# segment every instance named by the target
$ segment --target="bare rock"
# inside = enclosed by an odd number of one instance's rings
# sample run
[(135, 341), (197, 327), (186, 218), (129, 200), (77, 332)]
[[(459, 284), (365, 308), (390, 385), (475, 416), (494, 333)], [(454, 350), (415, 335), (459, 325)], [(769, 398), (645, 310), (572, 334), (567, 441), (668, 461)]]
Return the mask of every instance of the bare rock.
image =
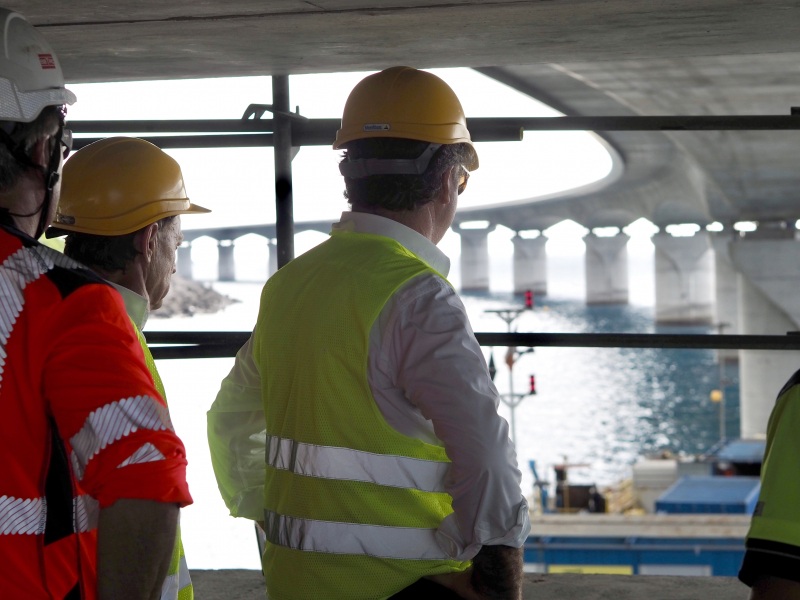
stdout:
[(205, 313), (216, 313), (229, 305), (240, 301), (231, 298), (216, 291), (208, 284), (204, 284), (182, 278), (177, 275), (173, 275), (169, 292), (164, 300), (161, 308), (151, 313), (151, 318), (160, 318), (164, 319), (176, 317), (190, 317), (196, 314)]

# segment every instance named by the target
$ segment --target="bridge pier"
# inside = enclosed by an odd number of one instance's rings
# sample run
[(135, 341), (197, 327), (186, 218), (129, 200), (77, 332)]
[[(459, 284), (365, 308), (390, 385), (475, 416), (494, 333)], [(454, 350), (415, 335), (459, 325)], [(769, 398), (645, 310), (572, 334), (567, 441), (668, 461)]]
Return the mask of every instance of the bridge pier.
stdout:
[(514, 247), (513, 267), (514, 287), (514, 293), (522, 293), (529, 290), (539, 297), (547, 294), (547, 264), (546, 245), (548, 238), (542, 234), (535, 238), (521, 238), (518, 231), (516, 236), (512, 240)]
[(627, 243), (631, 237), (621, 232), (612, 237), (599, 237), (591, 232), (583, 238), (586, 245), (585, 266), (587, 304), (593, 305), (608, 304), (627, 304), (629, 300), (628, 263)]
[(179, 276), (188, 280), (193, 280), (193, 266), (191, 254), (191, 242), (185, 242), (178, 248), (177, 255), (177, 271)]
[(268, 264), (267, 279), (273, 275), (277, 272), (278, 268), (278, 257), (276, 240), (268, 238)]
[(714, 256), (710, 245), (708, 232), (700, 232), (690, 237), (675, 237), (663, 231), (651, 237), (655, 247), (655, 321), (661, 324), (672, 324), (711, 325), (714, 319)]
[(220, 240), (218, 243), (218, 281), (235, 281), (235, 272), (234, 245), (232, 240)]
[(455, 226), (455, 230), (461, 237), (461, 256), (460, 260), (461, 270), (461, 290), (489, 291), (489, 265), (488, 234), (496, 228), (495, 224), (483, 229), (465, 229), (459, 226)]
[[(731, 242), (731, 237), (730, 233), (711, 235), (711, 243), (714, 251), (715, 269), (715, 310), (714, 323), (718, 328), (719, 333), (727, 335), (735, 335), (739, 333), (738, 274), (731, 261), (729, 249)], [(717, 361), (732, 362), (739, 362), (739, 350), (731, 350), (721, 349), (716, 351)]]
[[(789, 331), (797, 330), (800, 323), (800, 297), (797, 292), (800, 285), (800, 241), (795, 240), (792, 230), (763, 231), (761, 227), (752, 235), (737, 239), (729, 245), (732, 263), (739, 272), (738, 280), (739, 322), (741, 333), (747, 335), (784, 335)], [(762, 437), (766, 432), (768, 420), (778, 394), (787, 380), (800, 366), (800, 352), (740, 350), (740, 408), (741, 438)]]

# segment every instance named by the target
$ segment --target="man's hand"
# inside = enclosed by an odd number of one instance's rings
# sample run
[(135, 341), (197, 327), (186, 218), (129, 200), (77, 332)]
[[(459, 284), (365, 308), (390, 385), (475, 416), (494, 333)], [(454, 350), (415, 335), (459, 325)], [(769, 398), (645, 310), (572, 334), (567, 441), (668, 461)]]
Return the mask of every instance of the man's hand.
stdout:
[(762, 577), (755, 582), (751, 591), (750, 600), (800, 600), (800, 582), (793, 581), (776, 577)]
[(472, 568), (462, 572), (454, 572), (429, 576), (425, 578), (452, 591), (465, 600), (486, 600), (476, 592), (471, 584)]
[(97, 586), (98, 600), (156, 600), (160, 598), (162, 585), (168, 571), (175, 543), (179, 511), (178, 506), (149, 500), (120, 499), (111, 506), (100, 510), (97, 554), (98, 560)]
[(473, 560), (473, 567), (466, 571), (428, 576), (428, 579), (449, 589), (466, 600), (522, 600), (523, 564), (523, 550), (506, 546), (484, 546)]
[(480, 597), (492, 600), (522, 600), (523, 569), (523, 549), (506, 546), (483, 546), (473, 560), (471, 584)]

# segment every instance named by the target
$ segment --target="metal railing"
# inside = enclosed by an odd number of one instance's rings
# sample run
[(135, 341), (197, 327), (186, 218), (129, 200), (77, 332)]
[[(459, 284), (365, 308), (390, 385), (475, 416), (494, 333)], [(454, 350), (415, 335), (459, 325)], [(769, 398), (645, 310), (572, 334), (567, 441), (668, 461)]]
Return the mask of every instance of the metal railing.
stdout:
[[(478, 342), (483, 346), (614, 348), (641, 348), (725, 349), (800, 351), (800, 335), (793, 331), (783, 336), (747, 335), (665, 334), (597, 333), (489, 333), (475, 333)], [(145, 332), (146, 338), (155, 359), (188, 359), (233, 357), (251, 336), (250, 332), (162, 332)]]

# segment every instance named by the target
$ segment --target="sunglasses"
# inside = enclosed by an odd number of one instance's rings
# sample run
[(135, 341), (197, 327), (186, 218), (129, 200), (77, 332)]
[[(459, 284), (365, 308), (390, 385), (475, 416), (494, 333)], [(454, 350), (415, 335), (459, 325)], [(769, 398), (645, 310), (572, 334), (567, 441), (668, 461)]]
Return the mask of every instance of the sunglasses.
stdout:
[(466, 190), (468, 180), (470, 176), (469, 172), (462, 166), (462, 173), (459, 179), (458, 188), (458, 195), (460, 195)]
[(62, 149), (64, 161), (68, 157), (72, 149), (73, 145), (73, 139), (71, 130), (67, 129), (63, 129), (61, 138), (60, 143), (64, 149)]

